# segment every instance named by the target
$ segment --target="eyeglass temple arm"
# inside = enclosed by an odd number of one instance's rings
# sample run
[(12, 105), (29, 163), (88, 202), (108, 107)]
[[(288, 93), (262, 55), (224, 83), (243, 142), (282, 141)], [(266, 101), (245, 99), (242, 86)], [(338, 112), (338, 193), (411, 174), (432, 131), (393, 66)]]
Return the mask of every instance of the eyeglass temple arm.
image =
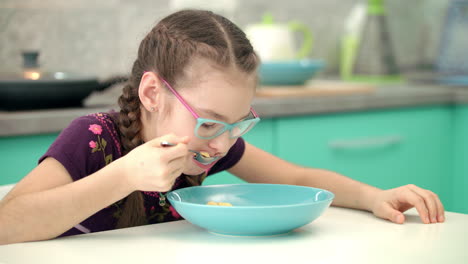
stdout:
[[(195, 118), (199, 118), (199, 116), (185, 101), (180, 95), (177, 91), (170, 86), (167, 81), (166, 81), (160, 77), (159, 77), (161, 81), (165, 82), (164, 83), (171, 91), (176, 97), (192, 114)], [(250, 109), (255, 117), (259, 117), (255, 110), (254, 110), (252, 106)]]
[(251, 108), (250, 109), (253, 114), (255, 118), (259, 117), (257, 113), (251, 105)]
[(176, 97), (187, 109), (195, 118), (199, 118), (199, 116), (185, 101), (180, 95), (177, 91), (170, 86), (167, 81), (166, 81), (160, 77), (159, 77), (161, 81), (163, 81), (166, 86)]

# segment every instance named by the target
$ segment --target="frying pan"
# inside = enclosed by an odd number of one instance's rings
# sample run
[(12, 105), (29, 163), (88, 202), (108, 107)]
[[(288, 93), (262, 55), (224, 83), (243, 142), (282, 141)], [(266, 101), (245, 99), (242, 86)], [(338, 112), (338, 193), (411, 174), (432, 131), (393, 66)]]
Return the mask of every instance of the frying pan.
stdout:
[(94, 91), (101, 91), (110, 86), (116, 83), (126, 81), (126, 77), (116, 77), (110, 78), (104, 81), (100, 81), (96, 78), (83, 76), (64, 74), (66, 73), (59, 73), (49, 74), (37, 80), (33, 80), (15, 77), (14, 75), (4, 76), (0, 76), (0, 109), (9, 111), (38, 109), (55, 108), (81, 107), (84, 99)]

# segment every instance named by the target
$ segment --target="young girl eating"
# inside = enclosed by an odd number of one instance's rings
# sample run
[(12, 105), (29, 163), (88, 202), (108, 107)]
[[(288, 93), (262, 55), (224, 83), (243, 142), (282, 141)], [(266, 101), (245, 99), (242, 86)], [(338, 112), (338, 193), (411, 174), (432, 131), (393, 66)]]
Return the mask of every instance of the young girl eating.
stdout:
[(171, 190), (201, 184), (206, 177), (225, 170), (248, 182), (300, 185), (326, 189), (336, 194), (332, 205), (370, 211), (378, 217), (400, 224), (406, 221), (403, 212), (415, 206), (423, 223), (444, 222), (444, 209), (438, 197), (430, 191), (411, 185), (388, 190), (383, 190), (364, 184), (330, 171), (297, 166), (272, 155), (244, 141), (242, 136), (255, 126), (260, 119), (251, 105), (258, 81), (257, 70), (260, 61), (242, 30), (225, 18), (208, 11), (184, 10), (165, 17), (142, 40), (128, 81), (119, 100), (120, 111), (87, 115), (76, 119), (64, 130), (41, 158), (37, 167), (24, 177), (0, 203), (0, 244), (50, 239), (58, 237), (182, 219), (165, 198), (165, 193)]

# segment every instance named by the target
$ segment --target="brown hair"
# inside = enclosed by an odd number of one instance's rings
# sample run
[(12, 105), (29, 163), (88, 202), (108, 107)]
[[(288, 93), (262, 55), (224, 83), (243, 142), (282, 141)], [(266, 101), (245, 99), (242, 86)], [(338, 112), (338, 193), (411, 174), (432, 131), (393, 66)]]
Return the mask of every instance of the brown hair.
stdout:
[[(136, 147), (143, 143), (140, 133), (142, 129), (140, 103), (138, 95), (138, 88), (144, 71), (152, 71), (160, 75), (177, 89), (177, 78), (183, 77), (183, 70), (195, 56), (206, 59), (222, 67), (233, 67), (242, 72), (250, 74), (255, 72), (260, 62), (244, 32), (226, 18), (208, 11), (196, 10), (184, 10), (172, 14), (164, 18), (150, 31), (142, 41), (139, 47), (137, 58), (134, 63), (130, 77), (118, 101), (121, 110), (117, 122), (120, 131), (123, 150), (124, 155)], [(141, 225), (146, 223), (146, 217), (143, 200), (143, 194), (139, 191), (135, 191), (126, 198), (122, 214), (117, 224), (117, 228)]]

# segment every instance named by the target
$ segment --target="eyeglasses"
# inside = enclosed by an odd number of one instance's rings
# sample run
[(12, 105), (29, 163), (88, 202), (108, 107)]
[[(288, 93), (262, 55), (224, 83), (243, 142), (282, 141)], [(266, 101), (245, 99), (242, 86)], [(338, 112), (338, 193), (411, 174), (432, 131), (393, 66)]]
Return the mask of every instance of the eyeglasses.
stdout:
[(257, 124), (260, 120), (260, 119), (254, 109), (251, 106), (249, 115), (254, 117), (242, 121), (231, 124), (220, 121), (210, 119), (202, 118), (195, 112), (181, 96), (176, 90), (171, 87), (168, 82), (161, 78), (160, 78), (167, 87), (185, 107), (192, 115), (196, 119), (197, 123), (194, 129), (194, 133), (198, 138), (205, 139), (212, 139), (222, 134), (228, 130), (230, 138), (236, 138), (240, 137), (245, 134)]

